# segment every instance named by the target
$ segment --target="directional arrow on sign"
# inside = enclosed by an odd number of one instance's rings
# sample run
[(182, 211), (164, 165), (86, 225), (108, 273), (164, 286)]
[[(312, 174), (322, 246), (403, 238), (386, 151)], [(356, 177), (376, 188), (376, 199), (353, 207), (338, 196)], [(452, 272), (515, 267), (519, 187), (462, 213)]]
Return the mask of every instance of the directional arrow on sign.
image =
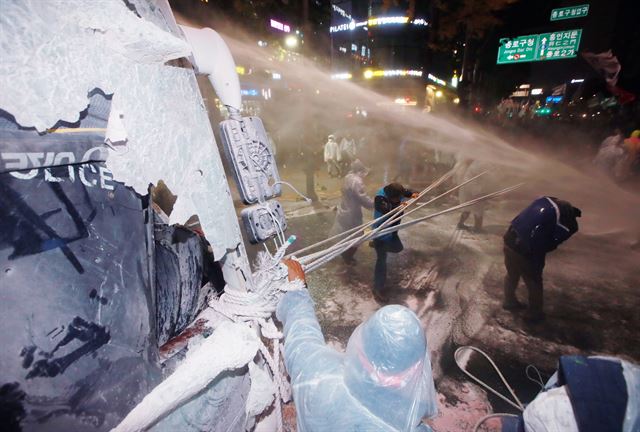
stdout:
[(541, 43), (540, 56), (544, 56), (545, 48), (546, 50), (547, 39), (545, 36), (543, 39), (542, 37)]

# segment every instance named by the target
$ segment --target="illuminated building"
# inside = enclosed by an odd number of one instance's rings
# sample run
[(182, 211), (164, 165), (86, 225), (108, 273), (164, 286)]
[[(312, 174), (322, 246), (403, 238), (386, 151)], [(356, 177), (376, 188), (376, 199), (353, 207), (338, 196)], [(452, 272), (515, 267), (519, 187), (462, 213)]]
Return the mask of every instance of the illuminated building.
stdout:
[(425, 71), (425, 63), (429, 25), (426, 8), (423, 2), (398, 1), (392, 3), (396, 5), (385, 9), (382, 0), (333, 0), (331, 6), (331, 24), (329, 30), (331, 41), (331, 59), (332, 73), (345, 79), (346, 76), (396, 100), (417, 100), (420, 106), (423, 102), (427, 75)]

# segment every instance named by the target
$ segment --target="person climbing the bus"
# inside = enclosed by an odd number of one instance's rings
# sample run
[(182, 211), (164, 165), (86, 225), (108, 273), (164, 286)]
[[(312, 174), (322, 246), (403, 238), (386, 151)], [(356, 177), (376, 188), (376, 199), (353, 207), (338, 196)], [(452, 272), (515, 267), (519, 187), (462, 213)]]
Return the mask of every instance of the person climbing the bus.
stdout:
[(504, 237), (504, 254), (505, 266), (507, 271), (504, 282), (504, 299), (503, 308), (507, 310), (523, 309), (524, 305), (517, 300), (516, 291), (520, 278), (522, 278), (528, 290), (529, 298), (528, 310), (525, 316), (526, 321), (532, 323), (544, 320), (543, 305), (543, 280), (542, 276), (545, 263), (546, 254), (552, 251), (578, 231), (577, 217), (581, 217), (581, 210), (573, 206), (568, 202), (554, 197), (544, 196), (535, 200), (517, 216), (512, 221)]
[[(404, 248), (397, 231), (375, 238), (373, 244), (377, 256), (374, 273), (374, 278), (373, 295), (376, 300), (383, 303), (388, 301), (388, 296), (386, 290), (387, 268), (387, 253), (400, 253)], [(374, 200), (374, 219), (377, 219), (402, 205), (404, 201), (410, 198), (415, 198), (418, 194), (406, 188), (402, 185), (398, 183), (392, 183), (378, 190)], [(374, 229), (383, 224), (388, 218), (384, 218), (372, 225)], [(386, 227), (392, 227), (398, 225), (402, 219), (399, 217)]]

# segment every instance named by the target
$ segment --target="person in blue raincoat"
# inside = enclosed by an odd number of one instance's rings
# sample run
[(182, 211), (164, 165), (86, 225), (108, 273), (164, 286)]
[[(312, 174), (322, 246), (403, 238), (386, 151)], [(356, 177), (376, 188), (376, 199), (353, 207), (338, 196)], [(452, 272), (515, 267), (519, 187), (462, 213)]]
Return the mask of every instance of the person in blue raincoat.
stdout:
[[(357, 431), (380, 432), (427, 432), (432, 430), (421, 422), (424, 417), (433, 417), (437, 412), (437, 401), (426, 337), (420, 321), (412, 311), (400, 305), (390, 305), (380, 309), (355, 329), (348, 341), (346, 352), (340, 353), (326, 345), (309, 292), (305, 289), (286, 293), (277, 308), (276, 316), (283, 324), (285, 365), (290, 377), (296, 409), (298, 432), (353, 432)], [(289, 268), (289, 279), (304, 279), (304, 272), (298, 261), (284, 261)]]
[(535, 200), (514, 219), (504, 236), (504, 253), (505, 265), (507, 272), (504, 283), (504, 299), (503, 308), (510, 310), (525, 308), (516, 298), (516, 289), (521, 277), (528, 289), (529, 297), (528, 311), (524, 319), (530, 322), (537, 322), (544, 319), (543, 306), (543, 283), (542, 276), (547, 253), (552, 251), (578, 231), (578, 225), (577, 218), (581, 216), (581, 211), (566, 201), (560, 200), (554, 197), (544, 196)]
[[(377, 238), (372, 242), (377, 256), (374, 273), (374, 277), (373, 296), (380, 302), (386, 302), (388, 298), (386, 291), (387, 267), (387, 253), (400, 253), (404, 248), (397, 231)], [(404, 200), (417, 196), (417, 194), (398, 183), (392, 183), (378, 190), (374, 200), (374, 219), (379, 218), (400, 206)], [(400, 224), (401, 218), (400, 217), (386, 227), (392, 227)], [(388, 219), (384, 218), (374, 224), (373, 227), (377, 228)]]

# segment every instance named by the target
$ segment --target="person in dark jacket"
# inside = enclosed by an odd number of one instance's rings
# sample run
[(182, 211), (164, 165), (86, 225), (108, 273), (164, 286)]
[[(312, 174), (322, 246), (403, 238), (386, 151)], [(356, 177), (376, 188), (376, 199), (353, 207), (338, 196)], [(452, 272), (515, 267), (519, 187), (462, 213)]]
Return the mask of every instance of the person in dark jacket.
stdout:
[[(403, 245), (397, 231), (377, 238), (373, 241), (373, 245), (376, 251), (377, 257), (375, 266), (373, 295), (379, 302), (386, 302), (388, 298), (385, 292), (385, 288), (387, 275), (387, 264), (386, 266), (387, 253), (400, 253), (403, 249)], [(398, 183), (392, 183), (378, 190), (374, 200), (374, 219), (381, 217), (401, 205), (404, 200), (417, 196), (417, 194)], [(400, 222), (402, 218), (398, 218), (392, 223), (386, 227), (397, 226)], [(378, 227), (388, 219), (384, 218), (374, 224), (374, 228)]]
[(525, 319), (530, 322), (538, 322), (544, 318), (543, 309), (543, 284), (542, 277), (546, 254), (552, 251), (578, 231), (578, 225), (577, 218), (581, 216), (581, 211), (566, 201), (560, 200), (554, 197), (544, 196), (535, 200), (514, 219), (504, 236), (504, 252), (505, 264), (507, 272), (504, 283), (504, 299), (503, 308), (509, 310), (525, 308), (516, 298), (516, 289), (520, 279), (523, 279), (528, 290), (529, 296), (528, 310)]

